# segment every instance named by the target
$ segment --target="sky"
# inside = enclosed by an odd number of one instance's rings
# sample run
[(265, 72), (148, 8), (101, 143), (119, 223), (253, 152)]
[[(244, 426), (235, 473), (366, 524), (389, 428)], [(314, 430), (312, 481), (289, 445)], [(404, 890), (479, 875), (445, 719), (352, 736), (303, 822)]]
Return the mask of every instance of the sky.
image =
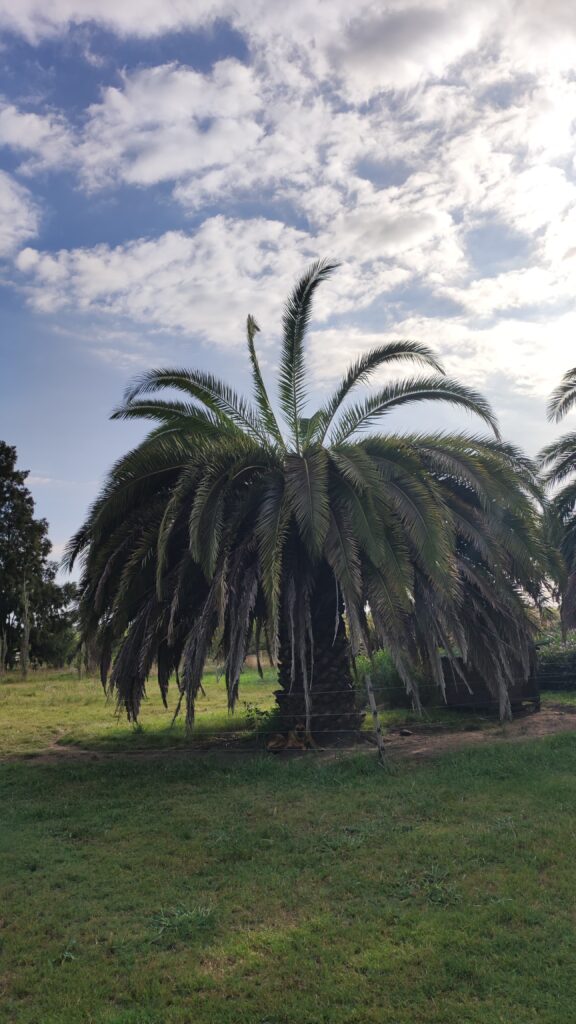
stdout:
[[(319, 293), (308, 343), (311, 400), (319, 399), (360, 352), (390, 338), (414, 338), (433, 347), (449, 373), (485, 392), (499, 416), (503, 434), (533, 455), (559, 431), (545, 421), (546, 398), (563, 373), (576, 363), (576, 22), (572, 0), (474, 0), (445, 2), (314, 0), (0, 0), (0, 438), (16, 446), (40, 515), (48, 517), (56, 557), (81, 523), (111, 464), (144, 435), (139, 424), (110, 422), (109, 417), (131, 377), (153, 365), (209, 368), (242, 391), (248, 387), (244, 341), (245, 316), (251, 312), (262, 326), (258, 341), (266, 374), (277, 366), (281, 303), (299, 275), (318, 256), (338, 259), (342, 267)], [(479, 429), (469, 417), (428, 404), (393, 415), (387, 429)]]

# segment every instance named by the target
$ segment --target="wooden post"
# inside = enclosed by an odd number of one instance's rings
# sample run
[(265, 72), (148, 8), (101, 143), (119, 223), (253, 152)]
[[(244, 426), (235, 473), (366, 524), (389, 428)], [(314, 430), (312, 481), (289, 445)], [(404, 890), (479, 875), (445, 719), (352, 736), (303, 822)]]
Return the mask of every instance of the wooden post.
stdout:
[(365, 678), (365, 682), (369, 703), (372, 713), (379, 754), (379, 760), (383, 766), (385, 763), (385, 757), (384, 742), (375, 698), (370, 675), (366, 673)]

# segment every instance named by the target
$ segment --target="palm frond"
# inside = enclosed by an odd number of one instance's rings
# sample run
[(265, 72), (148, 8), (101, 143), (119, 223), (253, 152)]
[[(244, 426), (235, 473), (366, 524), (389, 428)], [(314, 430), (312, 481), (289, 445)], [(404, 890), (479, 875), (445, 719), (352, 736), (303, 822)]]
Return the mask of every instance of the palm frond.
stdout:
[(255, 347), (255, 336), (260, 329), (255, 319), (250, 314), (247, 319), (247, 326), (246, 330), (248, 347), (252, 373), (254, 395), (260, 414), (262, 422), (273, 439), (279, 446), (284, 447), (284, 443), (263, 379)]
[(280, 601), (283, 558), (286, 539), (291, 513), (285, 494), (285, 486), (283, 477), (279, 474), (270, 477), (262, 495), (256, 525), (256, 535), (258, 543), (263, 591), (268, 605), (271, 627), (270, 634), (274, 651), (277, 644), (277, 630)]
[(315, 430), (309, 439), (322, 443), (337, 411), (355, 387), (367, 383), (374, 372), (384, 365), (397, 361), (410, 360), (432, 368), (442, 375), (444, 370), (428, 347), (417, 342), (409, 340), (399, 340), (376, 347), (361, 356), (351, 365), (330, 399), (318, 412), (314, 424)]
[(324, 548), (324, 555), (334, 574), (335, 578), (343, 591), (348, 597), (348, 601), (356, 605), (361, 598), (362, 590), (362, 580), (360, 554), (357, 535), (354, 529), (353, 518), (345, 502), (335, 501), (332, 506), (332, 512), (330, 524), (326, 536)]
[(320, 556), (330, 523), (330, 512), (328, 492), (328, 463), (327, 454), (323, 448), (311, 450), (302, 455), (290, 455), (286, 457), (284, 464), (286, 487), (286, 495), (305, 546), (313, 557)]
[(322, 281), (326, 280), (337, 267), (337, 263), (320, 260), (313, 264), (297, 284), (285, 305), (282, 318), (283, 333), (282, 350), (278, 380), (279, 402), (291, 432), (295, 449), (299, 455), (301, 448), (301, 422), (306, 396), (306, 378), (303, 347), (304, 338), (311, 318), (314, 293)]
[(567, 371), (558, 387), (553, 391), (548, 404), (548, 419), (557, 422), (564, 418), (573, 407), (576, 402), (576, 367)]
[(464, 408), (482, 418), (498, 435), (498, 430), (496, 420), (489, 404), (480, 393), (449, 378), (437, 377), (407, 379), (392, 383), (364, 401), (349, 408), (341, 416), (330, 439), (331, 444), (336, 445), (346, 441), (359, 430), (366, 428), (393, 409), (409, 403), (426, 400), (438, 400)]
[[(127, 407), (139, 396), (165, 389), (173, 389), (184, 392), (204, 405), (221, 419), (227, 420), (250, 435), (262, 439), (264, 435), (262, 424), (259, 418), (248, 402), (227, 385), (211, 374), (200, 371), (181, 369), (161, 369), (147, 371), (135, 379), (124, 394), (124, 403)], [(121, 411), (117, 410), (116, 415)]]
[(572, 474), (576, 472), (576, 432), (570, 432), (557, 439), (541, 450), (538, 457), (542, 469), (546, 470), (544, 477), (546, 483), (554, 485), (563, 481)]

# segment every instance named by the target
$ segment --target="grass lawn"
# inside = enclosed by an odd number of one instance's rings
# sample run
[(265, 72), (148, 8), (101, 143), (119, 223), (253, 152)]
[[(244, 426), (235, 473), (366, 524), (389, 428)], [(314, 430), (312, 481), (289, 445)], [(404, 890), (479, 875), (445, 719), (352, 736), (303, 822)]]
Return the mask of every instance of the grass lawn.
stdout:
[[(416, 765), (401, 762), (384, 772), (373, 754), (323, 761), (310, 754), (297, 760), (215, 751), (193, 756), (132, 758), (123, 754), (142, 746), (185, 745), (180, 726), (169, 732), (167, 715), (151, 697), (140, 732), (117, 722), (95, 682), (40, 676), (27, 683), (0, 683), (0, 751), (31, 756), (55, 739), (99, 750), (118, 749), (117, 759), (45, 762), (26, 757), (0, 764), (0, 1021), (15, 1024), (380, 1024), (569, 1024), (574, 1020), (576, 733), (526, 743), (487, 745)], [(199, 706), (199, 730), (240, 732), (253, 722), (227, 718), (221, 688), (207, 684), (207, 701)], [(248, 677), (241, 693), (244, 701), (266, 707), (274, 684)]]

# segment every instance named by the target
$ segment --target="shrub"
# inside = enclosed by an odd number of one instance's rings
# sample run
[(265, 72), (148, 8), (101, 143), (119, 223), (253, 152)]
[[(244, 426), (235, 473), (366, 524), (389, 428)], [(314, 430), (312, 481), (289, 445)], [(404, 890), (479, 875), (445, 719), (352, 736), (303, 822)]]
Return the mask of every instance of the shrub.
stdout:
[(559, 626), (553, 626), (542, 633), (538, 639), (538, 656), (537, 679), (541, 688), (555, 690), (576, 689), (576, 632), (570, 632), (564, 640)]
[(412, 706), (410, 697), (408, 696), (403, 682), (388, 650), (383, 649), (376, 652), (371, 659), (360, 655), (356, 660), (356, 668), (358, 677), (359, 699), (365, 698), (365, 687), (364, 680), (366, 673), (370, 674), (378, 706), (383, 705), (390, 708), (408, 708)]

